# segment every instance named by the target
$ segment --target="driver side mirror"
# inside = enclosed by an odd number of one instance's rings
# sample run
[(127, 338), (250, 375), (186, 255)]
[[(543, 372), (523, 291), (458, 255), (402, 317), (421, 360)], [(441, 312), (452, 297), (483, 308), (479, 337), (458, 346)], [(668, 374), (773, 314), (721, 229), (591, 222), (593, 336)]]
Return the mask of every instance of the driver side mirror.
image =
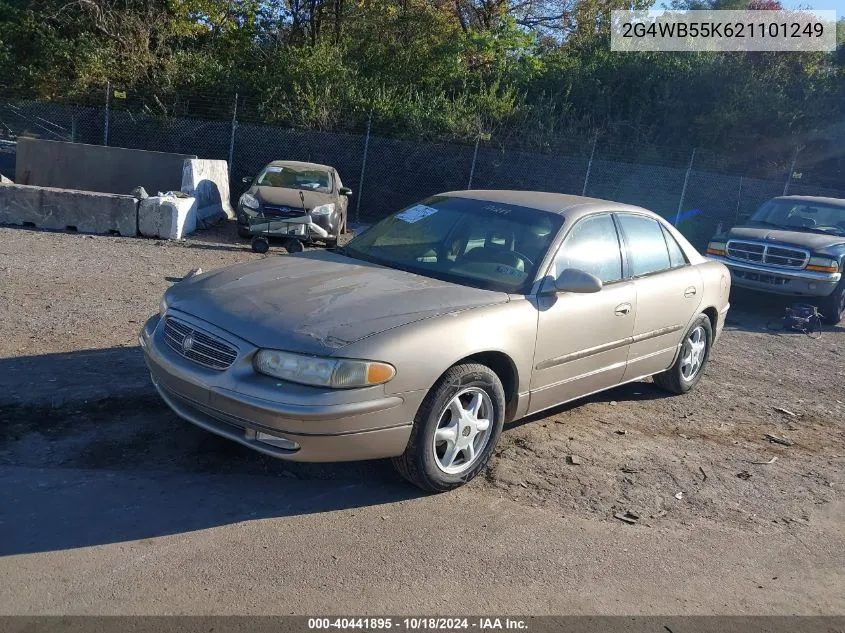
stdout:
[(339, 190), (339, 194), (341, 195), (348, 196), (352, 196), (353, 192), (350, 188), (346, 187), (340, 187)]
[(569, 268), (562, 271), (554, 282), (555, 289), (559, 292), (586, 293), (595, 293), (600, 291), (603, 286), (602, 281), (596, 276), (581, 270)]

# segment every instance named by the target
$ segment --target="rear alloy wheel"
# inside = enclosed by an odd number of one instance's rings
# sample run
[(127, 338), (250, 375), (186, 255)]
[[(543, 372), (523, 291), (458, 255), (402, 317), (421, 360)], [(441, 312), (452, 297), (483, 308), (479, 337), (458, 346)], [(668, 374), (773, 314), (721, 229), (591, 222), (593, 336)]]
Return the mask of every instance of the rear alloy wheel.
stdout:
[(823, 317), (824, 324), (833, 325), (837, 325), (845, 316), (845, 279), (843, 279), (836, 288), (832, 294), (820, 301), (818, 308)]
[(701, 314), (696, 319), (685, 334), (678, 357), (673, 365), (668, 370), (653, 377), (654, 382), (658, 387), (677, 394), (684, 394), (694, 387), (701, 378), (708, 360), (713, 338), (711, 321), (707, 315)]
[(394, 465), (404, 478), (426, 491), (439, 492), (455, 488), (473, 479), (487, 463), (496, 445), (504, 422), (505, 396), (501, 381), (490, 368), (479, 364), (462, 364), (450, 368), (428, 393), (416, 417), (409, 442), (403, 455), (393, 459)]

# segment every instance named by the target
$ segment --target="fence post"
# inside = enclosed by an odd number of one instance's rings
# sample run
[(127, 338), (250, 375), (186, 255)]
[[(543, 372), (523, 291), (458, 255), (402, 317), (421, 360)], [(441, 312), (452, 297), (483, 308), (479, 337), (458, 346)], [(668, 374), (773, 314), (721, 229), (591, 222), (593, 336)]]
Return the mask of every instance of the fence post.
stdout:
[(360, 220), (360, 206), (363, 195), (363, 188), (368, 152), (368, 147), (370, 138), (372, 118), (373, 112), (371, 108), (368, 118), (367, 128), (363, 152), (362, 164), (357, 195), (356, 196), (355, 222), (358, 223)]
[(474, 151), (468, 183), (467, 190), (472, 189), (472, 184), (476, 163), (477, 158), (480, 139), (480, 133), (476, 139)]
[(596, 148), (598, 135), (596, 133), (592, 147), (592, 148), (585, 175), (584, 185), (582, 191), (582, 196), (586, 196), (586, 193), (592, 166), (594, 155)]
[(231, 174), (234, 172), (233, 165), (233, 161), (237, 123), (238, 94), (236, 91), (235, 96), (232, 119), (228, 160), (229, 173)]
[(786, 196), (787, 194), (792, 180), (796, 162), (798, 153), (799, 153), (800, 149), (799, 147), (796, 147), (793, 156), (788, 175), (784, 187), (782, 196)]
[(688, 182), (691, 171), (693, 167), (696, 150), (694, 147), (691, 157), (689, 165), (685, 175), (684, 181), (674, 224), (675, 228), (679, 223)]
[(109, 80), (106, 87), (105, 101), (104, 124), (104, 137), (103, 144), (108, 147), (109, 135), (109, 113), (111, 90), (111, 85)]
[(71, 127), (70, 142), (76, 142), (76, 113), (73, 113), (71, 119)]
[(739, 187), (738, 191), (736, 209), (734, 223), (735, 225), (738, 221), (740, 209), (743, 181), (743, 176), (740, 176)]

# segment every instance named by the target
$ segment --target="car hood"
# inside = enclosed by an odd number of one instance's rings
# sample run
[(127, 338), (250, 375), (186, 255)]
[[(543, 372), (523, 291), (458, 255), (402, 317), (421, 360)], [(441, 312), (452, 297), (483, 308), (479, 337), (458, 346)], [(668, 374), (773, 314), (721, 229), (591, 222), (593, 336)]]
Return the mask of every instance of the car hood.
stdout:
[(316, 206), (329, 203), (336, 201), (335, 196), (329, 193), (324, 193), (306, 190), (293, 189), (278, 187), (257, 186), (251, 189), (251, 193), (263, 203), (267, 203), (275, 205), (284, 205), (299, 208), (303, 205), (300, 199), (300, 192), (303, 194), (306, 208), (310, 209)]
[(273, 257), (192, 277), (171, 287), (165, 294), (169, 307), (194, 315), (258, 346), (310, 354), (331, 354), (351, 343), (380, 332), (424, 319), (476, 307), (509, 301), (508, 294), (454, 284), (364, 262), (326, 251), (312, 251), (300, 254)]
[(769, 242), (777, 242), (791, 244), (815, 251), (845, 243), (845, 237), (818, 233), (785, 230), (762, 227), (754, 227), (743, 226), (732, 228), (727, 234), (727, 239), (748, 239)]

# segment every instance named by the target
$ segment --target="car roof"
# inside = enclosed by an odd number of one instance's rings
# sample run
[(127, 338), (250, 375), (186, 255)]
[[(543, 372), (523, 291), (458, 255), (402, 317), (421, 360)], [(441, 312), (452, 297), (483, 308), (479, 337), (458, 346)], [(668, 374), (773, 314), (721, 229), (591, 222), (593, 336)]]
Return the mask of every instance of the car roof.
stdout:
[(330, 166), (322, 164), (307, 162), (287, 160), (276, 160), (269, 163), (269, 166), (286, 167), (292, 167), (300, 169), (320, 169), (328, 171), (332, 171), (334, 168)]
[(629, 211), (644, 212), (658, 217), (652, 212), (640, 207), (602, 199), (566, 194), (546, 192), (507, 190), (464, 190), (444, 193), (439, 195), (486, 201), (512, 204), (565, 215), (572, 219), (591, 213), (599, 211)]
[(795, 196), (780, 196), (773, 199), (778, 200), (789, 200), (801, 202), (816, 203), (821, 203), (845, 208), (845, 199), (841, 199), (829, 197), (807, 196), (793, 195)]

